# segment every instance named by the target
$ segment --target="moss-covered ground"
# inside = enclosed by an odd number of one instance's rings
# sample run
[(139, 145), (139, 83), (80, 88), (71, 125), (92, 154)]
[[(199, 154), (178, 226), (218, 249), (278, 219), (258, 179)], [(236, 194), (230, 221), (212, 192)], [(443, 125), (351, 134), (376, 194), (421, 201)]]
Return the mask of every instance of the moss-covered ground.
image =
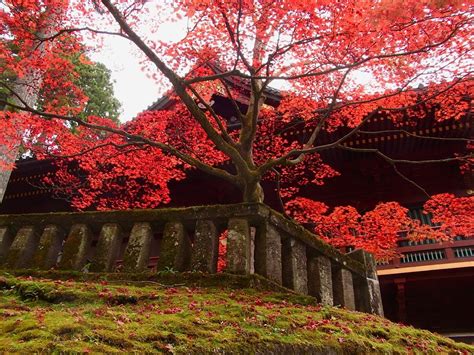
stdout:
[(315, 353), (321, 352), (368, 353), (474, 353), (474, 348), (428, 332), (392, 323), (385, 319), (362, 313), (352, 312), (337, 308), (320, 306), (310, 297), (303, 297), (292, 294), (246, 288), (234, 289), (216, 285), (205, 287), (185, 285), (165, 285), (156, 281), (138, 282), (113, 281), (55, 280), (37, 277), (15, 276), (0, 272), (0, 352), (112, 352), (121, 351), (179, 353), (247, 353), (273, 351), (273, 353)]

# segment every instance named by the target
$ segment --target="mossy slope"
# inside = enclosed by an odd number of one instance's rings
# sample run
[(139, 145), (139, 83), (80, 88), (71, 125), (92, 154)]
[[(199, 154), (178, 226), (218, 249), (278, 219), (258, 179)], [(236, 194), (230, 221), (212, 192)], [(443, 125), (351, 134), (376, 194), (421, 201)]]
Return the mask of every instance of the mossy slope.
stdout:
[(204, 353), (208, 352), (231, 353), (409, 353), (417, 352), (446, 353), (473, 353), (474, 348), (428, 332), (392, 323), (385, 319), (361, 313), (317, 305), (312, 298), (252, 289), (233, 289), (216, 286), (211, 287), (173, 286), (150, 282), (137, 286), (118, 282), (110, 283), (103, 281), (66, 281), (12, 276), (5, 273), (0, 279), (0, 352), (113, 352), (124, 351), (178, 353)]

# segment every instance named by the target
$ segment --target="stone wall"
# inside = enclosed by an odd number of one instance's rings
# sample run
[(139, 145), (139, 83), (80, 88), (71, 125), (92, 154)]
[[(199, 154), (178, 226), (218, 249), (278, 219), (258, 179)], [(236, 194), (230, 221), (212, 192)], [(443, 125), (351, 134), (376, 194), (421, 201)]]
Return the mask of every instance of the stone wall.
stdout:
[(209, 273), (217, 273), (218, 237), (226, 229), (228, 233), (227, 246), (227, 272), (237, 274), (259, 274), (298, 293), (312, 295), (325, 305), (340, 305), (349, 309), (383, 315), (380, 292), (373, 256), (361, 250), (344, 255), (302, 227), (262, 204), (237, 204), (232, 205), (193, 207), (180, 209), (143, 210), (17, 215), (0, 215), (0, 262), (5, 269), (44, 269), (81, 270), (85, 272), (141, 272), (147, 270), (154, 245), (158, 246), (157, 270), (191, 271)]

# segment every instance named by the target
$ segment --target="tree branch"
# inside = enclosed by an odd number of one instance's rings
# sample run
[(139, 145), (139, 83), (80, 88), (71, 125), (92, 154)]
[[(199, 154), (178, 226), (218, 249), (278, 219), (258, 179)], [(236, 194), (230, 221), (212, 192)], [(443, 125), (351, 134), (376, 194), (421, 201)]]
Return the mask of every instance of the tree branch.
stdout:
[(299, 163), (299, 161), (289, 161), (287, 160), (293, 156), (298, 156), (304, 154), (313, 153), (337, 147), (337, 146), (345, 141), (357, 133), (361, 126), (371, 118), (380, 112), (378, 110), (374, 110), (374, 111), (367, 115), (359, 125), (350, 132), (333, 142), (328, 144), (322, 145), (315, 147), (303, 149), (296, 149), (291, 151), (276, 159), (270, 159), (259, 167), (258, 168), (259, 173), (264, 174), (269, 170), (279, 165), (283, 165), (287, 166), (292, 165)]
[(75, 116), (67, 116), (44, 112), (35, 109), (30, 107), (17, 95), (18, 98), (24, 106), (20, 106), (12, 104), (0, 99), (0, 103), (7, 104), (16, 109), (34, 114), (47, 119), (56, 119), (73, 122), (90, 129), (112, 133), (145, 144), (155, 147), (178, 158), (187, 163), (209, 174), (222, 178), (235, 184), (237, 184), (237, 177), (221, 169), (213, 167), (169, 145), (149, 139), (140, 135), (132, 134), (120, 129), (89, 123)]
[(286, 75), (269, 76), (249, 75), (239, 72), (238, 76), (248, 79), (252, 79), (289, 80), (294, 80), (309, 77), (314, 77), (326, 75), (338, 71), (346, 69), (353, 69), (369, 62), (377, 60), (409, 56), (426, 52), (431, 49), (439, 47), (453, 38), (458, 31), (465, 23), (456, 24), (454, 29), (443, 39), (437, 42), (423, 46), (417, 49), (393, 53), (376, 55), (355, 61), (351, 63), (339, 65), (333, 64), (333, 67), (319, 71), (309, 71), (305, 73), (293, 75), (284, 76)]
[(373, 148), (362, 148), (350, 147), (345, 145), (339, 144), (337, 148), (350, 151), (368, 153), (373, 153), (379, 156), (386, 161), (391, 164), (401, 163), (406, 164), (418, 164), (439, 163), (443, 163), (455, 161), (460, 161), (472, 158), (474, 158), (474, 154), (469, 154), (465, 156), (457, 157), (445, 158), (437, 159), (417, 160), (399, 159), (395, 159), (391, 158), (383, 153), (379, 149)]
[(210, 123), (206, 116), (200, 109), (194, 101), (192, 97), (186, 92), (186, 86), (183, 81), (179, 78), (177, 74), (172, 71), (139, 36), (135, 33), (122, 16), (117, 8), (108, 0), (101, 0), (104, 5), (108, 10), (122, 30), (128, 37), (149, 59), (166, 78), (170, 81), (174, 88), (176, 93), (181, 99), (192, 115), (205, 131), (211, 141), (215, 144), (217, 148), (230, 157), (239, 170), (248, 170), (247, 164), (236, 149), (225, 140), (214, 128)]
[(226, 128), (223, 124), (220, 118), (216, 113), (214, 110), (202, 97), (190, 84), (189, 86), (188, 86), (191, 91), (196, 97), (205, 107), (211, 114), (219, 128), (221, 132), (221, 134), (228, 143), (234, 146), (235, 146), (235, 143), (229, 135)]
[(440, 137), (430, 136), (418, 135), (415, 133), (410, 132), (406, 130), (400, 129), (398, 129), (393, 130), (387, 130), (373, 131), (369, 131), (359, 130), (358, 134), (376, 135), (390, 133), (402, 133), (415, 138), (432, 140), (445, 141), (463, 141), (468, 142), (473, 140), (474, 139), (459, 137)]
[(217, 74), (198, 77), (184, 80), (183, 83), (188, 86), (192, 84), (209, 81), (212, 81), (225, 78), (231, 76), (235, 76), (239, 74), (240, 73), (238, 70), (234, 69), (234, 70), (227, 71), (222, 73), (217, 73)]
[(112, 146), (118, 149), (127, 148), (125, 147), (134, 146), (142, 146), (146, 145), (142, 142), (133, 142), (122, 144), (118, 144), (111, 142), (107, 142), (109, 143), (100, 144), (84, 150), (74, 154), (66, 155), (58, 155), (47, 152), (46, 154), (49, 156), (56, 158), (62, 158), (66, 159), (71, 158), (82, 156), (86, 154), (94, 151), (108, 146)]

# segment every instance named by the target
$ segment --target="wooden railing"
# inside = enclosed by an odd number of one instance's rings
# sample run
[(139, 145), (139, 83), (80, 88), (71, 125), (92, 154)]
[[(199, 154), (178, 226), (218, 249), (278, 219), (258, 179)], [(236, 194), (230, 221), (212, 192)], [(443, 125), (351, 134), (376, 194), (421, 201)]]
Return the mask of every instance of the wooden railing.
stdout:
[[(299, 293), (313, 295), (322, 303), (330, 305), (341, 305), (347, 308), (382, 315), (383, 311), (374, 258), (363, 250), (356, 250), (345, 256), (303, 228), (262, 204), (238, 204), (230, 205), (151, 210), (13, 215), (0, 215), (0, 261), (5, 269), (45, 269), (80, 270), (94, 272), (141, 272), (147, 270), (150, 260), (155, 260), (157, 270), (193, 271), (217, 273), (219, 235), (227, 229), (227, 265), (226, 272), (244, 275), (256, 273)], [(120, 259), (120, 270), (115, 269)]]
[(414, 266), (418, 266), (453, 263), (468, 261), (474, 261), (474, 237), (468, 238), (457, 238), (456, 240), (443, 242), (431, 241), (427, 241), (420, 243), (409, 243), (406, 238), (400, 238), (400, 242), (402, 246), (398, 247), (397, 252), (401, 255), (388, 262), (378, 264), (378, 270), (407, 267)]

